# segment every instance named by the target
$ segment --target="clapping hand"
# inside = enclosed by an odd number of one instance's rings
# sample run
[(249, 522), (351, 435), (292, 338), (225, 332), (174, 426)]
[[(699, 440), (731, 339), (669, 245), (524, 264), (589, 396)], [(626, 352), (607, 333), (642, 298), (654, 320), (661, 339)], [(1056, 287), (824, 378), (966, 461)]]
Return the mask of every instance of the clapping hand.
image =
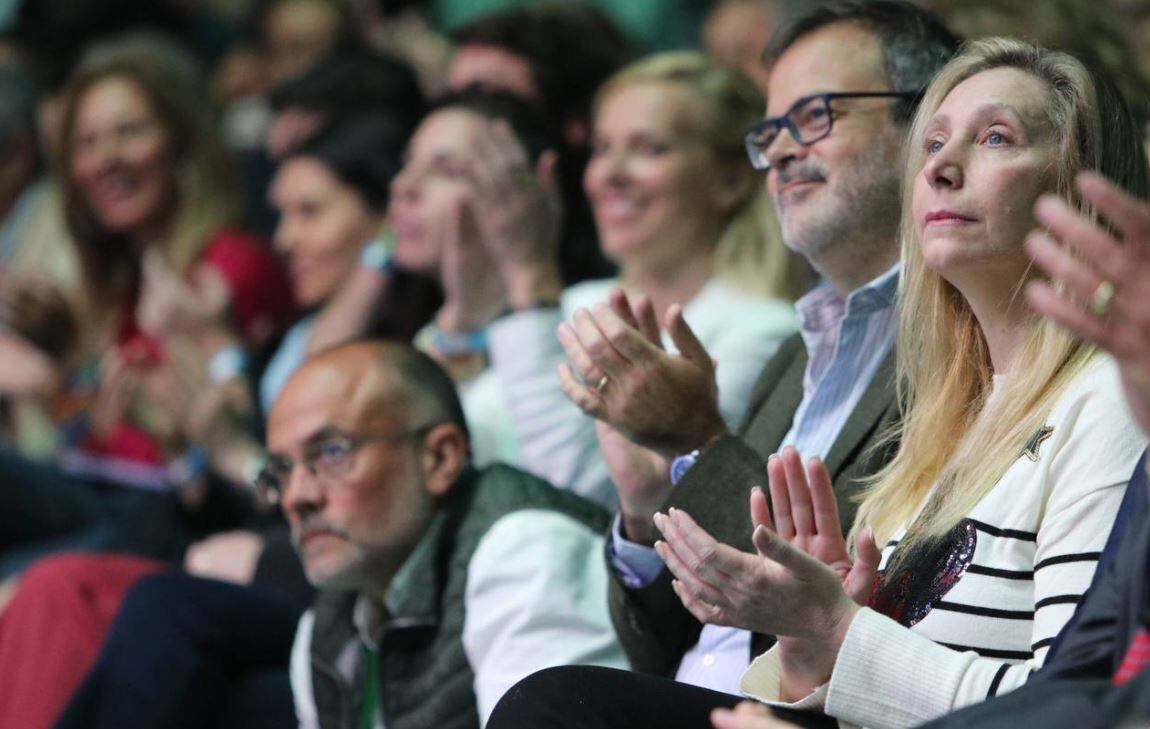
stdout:
[(491, 121), (474, 142), (471, 181), (476, 222), (483, 243), (497, 264), (512, 304), (529, 305), (540, 300), (559, 298), (561, 286), (558, 268), (558, 246), (561, 216), (560, 198), (556, 180), (557, 153), (550, 150), (542, 152), (533, 169), (526, 150), (516, 138), (507, 121)]
[(92, 432), (99, 438), (109, 437), (127, 413), (141, 386), (141, 376), (138, 368), (118, 349), (113, 349), (104, 355), (100, 363), (99, 383), (90, 412), (90, 423)]
[(562, 324), (556, 333), (570, 361), (560, 366), (559, 374), (564, 393), (586, 413), (609, 424), (633, 442), (669, 458), (699, 448), (727, 431), (719, 411), (714, 361), (683, 319), (682, 307), (674, 305), (667, 310), (664, 325), (679, 354), (666, 353), (654, 332), (659, 331), (649, 302), (638, 302), (634, 316), (626, 313), (626, 296), (616, 291), (609, 303), (575, 312), (572, 322)]
[(175, 273), (162, 253), (155, 249), (150, 249), (143, 255), (141, 291), (135, 316), (141, 328), (151, 336), (158, 339), (170, 339), (174, 335), (197, 336), (220, 325), (226, 313), (230, 297), (227, 283), (217, 270), (208, 265), (200, 264), (194, 267), (189, 280), (185, 280)]
[(751, 494), (751, 512), (754, 525), (763, 524), (774, 529), (787, 542), (831, 567), (841, 578), (844, 591), (858, 604), (865, 605), (869, 599), (875, 583), (880, 556), (871, 531), (863, 527), (856, 540), (856, 553), (853, 560), (842, 535), (842, 526), (830, 476), (821, 459), (811, 458), (804, 473), (802, 459), (795, 448), (787, 446), (781, 453), (768, 459), (767, 469), (773, 512), (773, 527), (765, 499), (760, 491)]
[(823, 464), (814, 458), (805, 473), (798, 454), (790, 447), (768, 461), (768, 472), (775, 509), (773, 519), (761, 489), (751, 490), (750, 509), (756, 554), (747, 554), (716, 541), (683, 511), (672, 509), (668, 515), (656, 514), (655, 523), (665, 540), (655, 546), (674, 578), (673, 587), (686, 608), (701, 622), (734, 627), (779, 636), (784, 672), (784, 691), (802, 693), (828, 679), (852, 618), (868, 596), (877, 574), (879, 555), (872, 537), (865, 529), (856, 543), (857, 557), (852, 561), (843, 540), (830, 479)]
[(451, 202), (449, 212), (435, 222), (439, 248), (442, 252), (440, 264), (440, 279), (444, 294), (444, 303), (436, 317), (436, 324), (444, 332), (459, 334), (479, 331), (506, 307), (506, 295), (496, 267), (496, 262), (480, 240), (476, 228), (474, 199), (470, 191), (460, 190)]
[(748, 554), (716, 541), (684, 511), (672, 508), (667, 514), (656, 514), (655, 522), (665, 541), (656, 542), (656, 550), (674, 577), (673, 587), (687, 609), (701, 622), (740, 628), (756, 632), (819, 641), (852, 615), (856, 605), (843, 589), (841, 578), (832, 568), (788, 543), (763, 523), (755, 528), (751, 538), (758, 554)]
[(1027, 296), (1034, 310), (1111, 353), (1119, 363), (1129, 405), (1142, 429), (1150, 433), (1150, 254), (1150, 204), (1132, 197), (1098, 174), (1081, 173), (1076, 184), (1084, 200), (1090, 204), (1121, 233), (1122, 241), (1059, 198), (1044, 195), (1036, 205), (1036, 218), (1048, 231), (1033, 231), (1028, 238), (1025, 247), (1038, 266), (1050, 275), (1053, 282), (1033, 281), (1027, 286)]
[(479, 330), (509, 306), (529, 306), (541, 301), (558, 300), (561, 290), (557, 254), (560, 211), (554, 176), (557, 157), (554, 152), (544, 152), (533, 170), (525, 150), (504, 121), (489, 122), (475, 138), (469, 156), (460, 162), (463, 172), (450, 215), (439, 221), (443, 255), (440, 275), (447, 302), (436, 321), (444, 331), (466, 332)]
[[(656, 452), (633, 442), (611, 425), (601, 419), (595, 422), (600, 451), (619, 495), (624, 534), (632, 541), (644, 544), (653, 544), (658, 535), (651, 519), (654, 513), (663, 506), (671, 487), (668, 459)], [(621, 290), (614, 290), (609, 297), (611, 308), (632, 329), (639, 332), (654, 346), (662, 349), (661, 336), (650, 301), (645, 296), (638, 296), (633, 307)]]

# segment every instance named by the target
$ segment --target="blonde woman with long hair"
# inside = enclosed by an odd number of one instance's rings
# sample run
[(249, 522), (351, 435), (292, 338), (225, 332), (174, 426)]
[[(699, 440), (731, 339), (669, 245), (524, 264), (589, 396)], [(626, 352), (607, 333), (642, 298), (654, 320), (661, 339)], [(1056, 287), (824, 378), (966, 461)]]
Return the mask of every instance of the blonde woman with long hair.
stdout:
[[(495, 130), (476, 146), (474, 217), (489, 255), (486, 271), (468, 268), (465, 278), (475, 290), (485, 281), (496, 280), (494, 306), (468, 306), (468, 322), (438, 320), (455, 337), (485, 327), (487, 353), (514, 432), (520, 464), (556, 484), (612, 506), (617, 497), (597, 444), (595, 423), (566, 398), (554, 372), (566, 358), (555, 334), (560, 322), (587, 314), (578, 310), (606, 303), (614, 290), (649, 299), (658, 318), (676, 303), (703, 344), (722, 363), (717, 374), (721, 412), (732, 428), (740, 421), (762, 364), (797, 327), (791, 303), (808, 282), (806, 264), (783, 246), (757, 173), (747, 164), (741, 141), (746, 129), (761, 117), (762, 98), (749, 80), (693, 51), (654, 55), (622, 69), (599, 89), (594, 105), (592, 154), (583, 179), (605, 256), (619, 267), (619, 277), (584, 282), (563, 290), (560, 282), (554, 220), (545, 214), (548, 206), (529, 197), (550, 174), (546, 164), (538, 164), (535, 176), (525, 155)], [(403, 208), (418, 196), (395, 196), (400, 244), (409, 225)], [(466, 298), (447, 291), (447, 301)], [(514, 219), (516, 208), (527, 212)]]
[[(1116, 92), (1072, 57), (1011, 40), (989, 39), (972, 43), (940, 72), (926, 92), (909, 137), (902, 225), (901, 319), (897, 353), (905, 405), (900, 452), (864, 493), (854, 527), (855, 555), (847, 552), (825, 468), (815, 459), (806, 466), (792, 449), (768, 463), (773, 519), (760, 490), (750, 496), (757, 555), (742, 554), (709, 538), (683, 511), (655, 517), (666, 541), (656, 547), (678, 580), (675, 590), (699, 620), (779, 635), (779, 646), (758, 659), (741, 679), (744, 692), (760, 700), (822, 710), (839, 720), (870, 727), (906, 727), (1019, 686), (1038, 665), (1086, 590), (1128, 480), (1147, 441), (1127, 413), (1114, 360), (1029, 310), (1020, 290), (1037, 276), (1022, 248), (1039, 195), (1052, 192), (1088, 210), (1074, 195), (1072, 182), (1080, 170), (1096, 170), (1142, 198), (1148, 189), (1138, 129)], [(1106, 306), (1104, 290), (1082, 304), (1100, 309)]]

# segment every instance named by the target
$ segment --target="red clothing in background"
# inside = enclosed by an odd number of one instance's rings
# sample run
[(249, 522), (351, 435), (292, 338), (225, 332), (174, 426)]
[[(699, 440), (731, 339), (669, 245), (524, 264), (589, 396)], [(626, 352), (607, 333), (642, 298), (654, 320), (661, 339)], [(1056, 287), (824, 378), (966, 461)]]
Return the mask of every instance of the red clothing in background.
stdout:
[(0, 615), (0, 726), (24, 729), (50, 729), (97, 658), (104, 638), (128, 589), (144, 576), (171, 568), (162, 562), (123, 555), (94, 555), (68, 554), (40, 560), (20, 577), (15, 596)]

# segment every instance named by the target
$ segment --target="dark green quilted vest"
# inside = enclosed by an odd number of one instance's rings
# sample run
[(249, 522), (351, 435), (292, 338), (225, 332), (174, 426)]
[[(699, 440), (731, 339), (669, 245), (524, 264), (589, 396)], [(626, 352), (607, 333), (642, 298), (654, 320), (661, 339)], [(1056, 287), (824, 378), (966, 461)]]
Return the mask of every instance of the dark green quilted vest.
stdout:
[[(463, 609), (468, 564), (482, 537), (499, 518), (522, 509), (546, 509), (566, 514), (599, 533), (606, 530), (609, 517), (600, 507), (566, 492), (558, 491), (540, 479), (505, 465), (495, 465), (484, 470), (467, 472), (453, 489), (421, 541), (395, 578), (385, 600), (391, 615), (380, 642), (380, 697), (386, 729), (479, 729), (472, 673), (462, 645)], [(337, 658), (358, 638), (352, 620), (355, 592), (323, 591), (317, 599), (311, 649), (312, 682), (321, 729), (359, 729), (362, 707), (361, 676), (350, 686), (335, 669)], [(587, 559), (602, 559), (602, 555), (594, 554)]]

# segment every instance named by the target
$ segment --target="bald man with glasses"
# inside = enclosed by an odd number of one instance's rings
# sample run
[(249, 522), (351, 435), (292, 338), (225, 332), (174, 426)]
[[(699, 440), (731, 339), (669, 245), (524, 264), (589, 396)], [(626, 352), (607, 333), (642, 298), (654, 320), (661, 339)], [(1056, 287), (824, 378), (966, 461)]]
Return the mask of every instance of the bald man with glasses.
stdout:
[[(288, 380), (268, 417), (266, 466), (257, 478), (257, 487), (283, 508), (306, 576), (319, 592), (290, 639), (295, 614), (284, 617), (272, 597), (235, 585), (173, 573), (146, 578), (128, 595), (98, 663), (60, 724), (71, 728), (192, 727), (215, 726), (284, 726), (265, 717), (295, 713), (300, 729), (479, 729), (501, 695), (519, 679), (543, 667), (576, 663), (620, 667), (626, 663), (610, 625), (602, 550), (608, 515), (598, 506), (507, 465), (472, 468), (468, 430), (453, 382), (437, 363), (411, 347), (399, 343), (357, 342), (316, 354)], [(284, 685), (290, 647), (290, 697)]]

